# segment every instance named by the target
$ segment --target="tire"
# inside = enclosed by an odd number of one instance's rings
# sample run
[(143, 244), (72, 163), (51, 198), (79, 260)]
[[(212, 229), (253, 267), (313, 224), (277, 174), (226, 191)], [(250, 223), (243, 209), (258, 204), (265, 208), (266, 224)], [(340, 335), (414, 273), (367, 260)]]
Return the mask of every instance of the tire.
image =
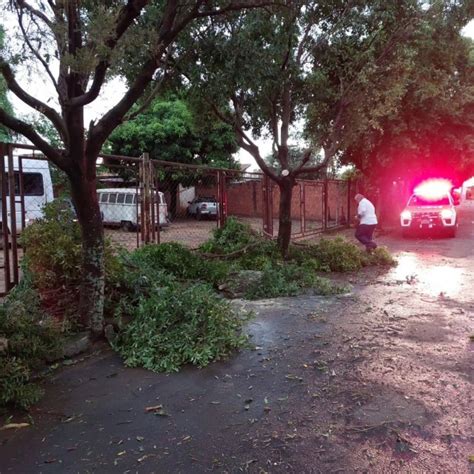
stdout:
[(131, 232), (135, 230), (135, 227), (132, 222), (128, 221), (122, 221), (121, 224), (121, 229), (128, 232)]
[(200, 212), (198, 211), (196, 214), (196, 218), (198, 221), (202, 220), (202, 216)]
[(409, 229), (405, 228), (403, 228), (402, 231), (402, 237), (406, 239), (410, 237), (411, 235), (411, 233)]

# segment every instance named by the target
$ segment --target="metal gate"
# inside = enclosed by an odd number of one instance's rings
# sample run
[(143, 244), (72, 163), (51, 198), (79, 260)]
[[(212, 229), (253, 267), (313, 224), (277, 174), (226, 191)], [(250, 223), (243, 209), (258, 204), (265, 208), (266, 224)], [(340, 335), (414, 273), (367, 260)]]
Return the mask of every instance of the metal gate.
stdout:
[[(296, 181), (292, 196), (292, 232), (291, 237), (294, 239), (310, 237), (331, 229), (336, 229), (348, 225), (351, 221), (351, 201), (353, 197), (353, 187), (350, 180), (339, 180), (335, 179), (315, 180), (304, 179)], [(279, 192), (278, 185), (265, 175), (263, 179), (262, 189), (263, 215), (263, 233), (269, 238), (275, 238), (278, 233), (278, 220)]]

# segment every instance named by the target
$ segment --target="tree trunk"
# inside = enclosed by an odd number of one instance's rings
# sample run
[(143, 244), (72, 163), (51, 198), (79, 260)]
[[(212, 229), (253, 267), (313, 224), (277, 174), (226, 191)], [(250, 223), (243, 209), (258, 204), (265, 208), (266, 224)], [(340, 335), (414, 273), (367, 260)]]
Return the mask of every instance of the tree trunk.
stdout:
[(292, 226), (291, 213), (292, 192), (294, 183), (292, 177), (282, 178), (278, 184), (280, 191), (279, 220), (279, 226), (277, 242), (283, 258), (286, 259), (288, 255), (288, 250), (290, 242)]
[(170, 184), (170, 196), (171, 200), (170, 205), (170, 212), (173, 219), (176, 218), (177, 214), (177, 203), (178, 185), (179, 183), (173, 180), (172, 180)]
[(79, 309), (80, 316), (84, 324), (90, 326), (92, 337), (100, 337), (103, 331), (104, 287), (105, 283), (104, 270), (104, 238), (102, 220), (96, 191), (95, 168), (93, 173), (86, 177), (82, 172), (70, 177), (72, 197), (76, 208), (78, 220), (81, 229), (83, 250), (82, 255), (82, 268)]

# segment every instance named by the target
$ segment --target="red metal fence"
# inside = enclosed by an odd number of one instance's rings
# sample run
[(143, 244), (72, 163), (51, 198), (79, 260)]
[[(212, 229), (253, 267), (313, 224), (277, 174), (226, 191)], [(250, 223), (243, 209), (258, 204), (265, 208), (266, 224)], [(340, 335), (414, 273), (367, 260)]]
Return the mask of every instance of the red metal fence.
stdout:
[[(150, 243), (178, 242), (194, 249), (210, 238), (214, 230), (224, 225), (228, 217), (232, 216), (250, 225), (253, 229), (269, 238), (274, 238), (278, 235), (279, 199), (279, 187), (262, 173), (252, 173), (231, 169), (219, 169), (153, 160), (145, 153), (140, 158), (114, 155), (100, 155), (97, 166), (97, 181), (98, 197), (106, 235), (118, 245), (131, 249)], [(43, 205), (59, 197), (68, 200), (68, 182), (64, 174), (45, 161), (43, 156), (34, 147), (18, 144), (0, 144), (1, 240), (3, 247), (1, 266), (3, 270), (0, 282), (0, 295), (5, 295), (20, 279), (19, 263), (23, 252), (17, 237), (28, 223), (42, 216)], [(298, 180), (293, 190), (292, 209), (292, 239), (311, 237), (326, 230), (345, 226), (351, 219), (351, 205), (353, 191), (350, 180)]]

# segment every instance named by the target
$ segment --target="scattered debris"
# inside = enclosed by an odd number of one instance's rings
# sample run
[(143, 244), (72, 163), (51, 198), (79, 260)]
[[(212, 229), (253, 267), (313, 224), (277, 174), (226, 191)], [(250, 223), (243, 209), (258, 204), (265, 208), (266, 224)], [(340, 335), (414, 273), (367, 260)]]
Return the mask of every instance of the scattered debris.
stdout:
[(7, 423), (0, 428), (0, 431), (12, 429), (19, 429), (28, 427), (31, 425), (28, 423)]

